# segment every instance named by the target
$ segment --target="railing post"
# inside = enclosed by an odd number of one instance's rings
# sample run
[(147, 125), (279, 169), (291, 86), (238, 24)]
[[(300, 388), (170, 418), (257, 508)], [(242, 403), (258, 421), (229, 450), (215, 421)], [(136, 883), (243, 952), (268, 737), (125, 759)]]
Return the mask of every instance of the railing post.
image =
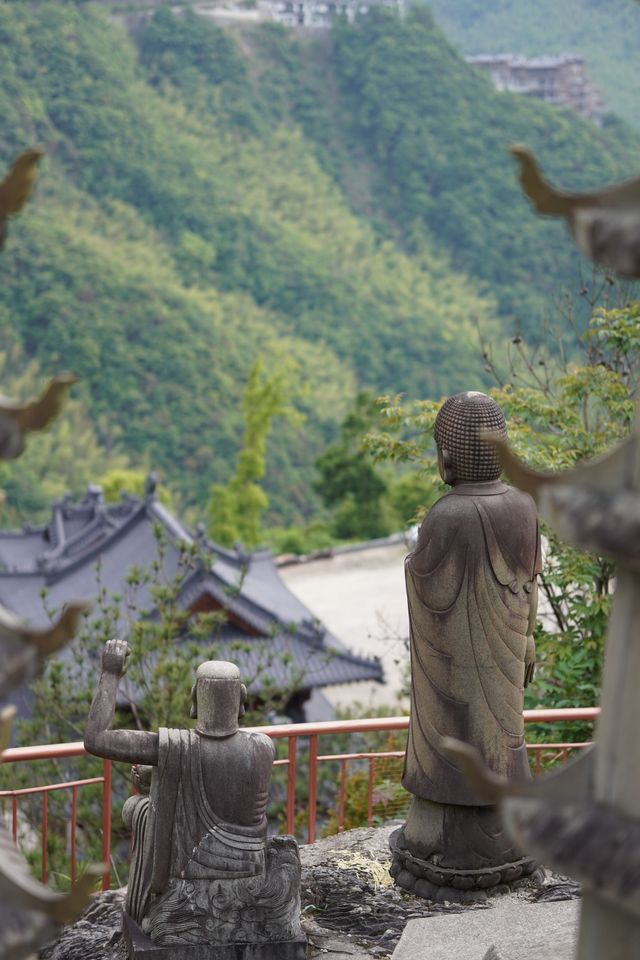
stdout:
[(342, 759), (340, 762), (341, 767), (340, 778), (339, 800), (338, 807), (338, 832), (342, 833), (344, 829), (346, 790), (347, 759)]
[(112, 762), (108, 759), (104, 759), (103, 764), (103, 832), (102, 861), (107, 867), (103, 877), (102, 885), (102, 889), (106, 890), (110, 889), (111, 835), (111, 816), (112, 794)]
[(368, 762), (368, 778), (367, 801), (367, 823), (370, 828), (372, 826), (373, 818), (373, 796), (374, 774), (374, 761), (372, 757), (369, 757)]
[(47, 850), (48, 828), (48, 792), (43, 790), (42, 809), (42, 851), (41, 874), (41, 882), (46, 884), (47, 874)]
[(288, 765), (287, 788), (286, 825), (286, 833), (290, 835), (295, 835), (295, 812), (296, 790), (297, 762), (297, 738), (294, 734), (288, 737)]
[(309, 754), (309, 774), (308, 797), (308, 834), (307, 841), (309, 844), (314, 843), (316, 838), (317, 798), (317, 786), (318, 742), (317, 735), (310, 735)]
[(71, 832), (70, 841), (71, 871), (71, 882), (73, 887), (76, 882), (76, 841), (77, 811), (78, 786), (73, 786), (72, 791), (71, 824), (70, 828)]

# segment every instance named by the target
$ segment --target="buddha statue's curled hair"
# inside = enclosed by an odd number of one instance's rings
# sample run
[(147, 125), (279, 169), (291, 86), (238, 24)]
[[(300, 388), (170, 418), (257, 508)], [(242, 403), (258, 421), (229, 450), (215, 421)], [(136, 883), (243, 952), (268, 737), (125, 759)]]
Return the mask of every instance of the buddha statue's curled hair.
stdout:
[(494, 449), (481, 439), (481, 433), (486, 431), (506, 440), (507, 434), (505, 418), (498, 404), (488, 395), (478, 392), (462, 392), (447, 399), (438, 412), (434, 427), (434, 435), (438, 448), (448, 451), (456, 480), (463, 482), (484, 482), (500, 479), (501, 467)]

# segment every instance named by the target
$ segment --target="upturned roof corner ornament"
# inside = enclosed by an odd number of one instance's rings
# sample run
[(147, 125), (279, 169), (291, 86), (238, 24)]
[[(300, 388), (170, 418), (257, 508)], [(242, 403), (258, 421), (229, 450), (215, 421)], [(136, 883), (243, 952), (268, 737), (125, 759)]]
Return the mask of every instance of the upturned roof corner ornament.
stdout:
[(91, 605), (90, 601), (80, 600), (69, 603), (55, 621), (46, 629), (33, 629), (26, 622), (0, 605), (0, 642), (2, 651), (3, 665), (0, 674), (0, 696), (4, 696), (19, 684), (35, 675), (41, 667), (45, 659), (61, 649), (73, 638), (84, 614), (88, 611)]
[(575, 546), (596, 552), (620, 562), (640, 572), (640, 497), (632, 482), (636, 464), (640, 464), (640, 441), (636, 431), (631, 436), (603, 456), (558, 474), (534, 471), (520, 461), (506, 443), (499, 438), (487, 437), (497, 451), (504, 470), (510, 481), (533, 496), (538, 506), (539, 512), (561, 538)]
[(43, 155), (43, 151), (37, 148), (26, 150), (17, 157), (4, 180), (0, 184), (0, 250), (4, 247), (8, 230), (8, 220), (19, 213), (31, 195), (36, 181), (38, 162)]
[(20, 404), (0, 395), (0, 460), (9, 460), (17, 458), (24, 450), (26, 435), (31, 432), (39, 431), (47, 427), (58, 415), (67, 396), (70, 386), (77, 382), (78, 378), (70, 373), (63, 373), (52, 378), (38, 398), (25, 404)]
[[(12, 917), (11, 928), (2, 931), (2, 960), (24, 960), (35, 955), (42, 945), (53, 938), (61, 925), (77, 918), (87, 904), (90, 893), (94, 890), (97, 877), (108, 869), (107, 865), (90, 867), (75, 885), (70, 893), (65, 895), (54, 892), (33, 879), (26, 861), (16, 848), (12, 838), (4, 826), (0, 825), (0, 902), (3, 912)], [(73, 636), (90, 604), (85, 601), (76, 601), (67, 605), (56, 621), (48, 629), (36, 630), (4, 608), (0, 606), (0, 697), (4, 695), (40, 670), (46, 657), (63, 647)], [(8, 745), (15, 708), (8, 706), (0, 710), (0, 754)]]
[[(0, 919), (3, 960), (24, 960), (35, 955), (41, 946), (54, 937), (60, 926), (78, 917), (86, 905), (98, 877), (110, 868), (106, 865), (90, 867), (77, 882), (69, 894), (56, 893), (33, 879), (28, 866), (5, 827), (0, 824)], [(59, 650), (72, 639), (90, 603), (83, 600), (67, 604), (57, 619), (46, 629), (36, 629), (0, 605), (0, 696), (4, 697), (21, 683), (39, 672), (47, 656)], [(23, 451), (27, 433), (44, 429), (59, 413), (69, 388), (78, 379), (69, 373), (52, 378), (39, 399), (23, 405), (0, 397), (0, 460), (16, 459)], [(0, 186), (0, 249), (6, 236), (7, 217), (18, 212), (30, 194), (35, 177), (35, 167), (40, 151), (29, 151), (16, 161), (9, 176)], [(0, 712), (0, 753), (8, 746), (15, 709), (6, 705)]]
[[(2, 931), (2, 960), (23, 960), (34, 955), (43, 944), (54, 937), (60, 926), (76, 918), (86, 906), (97, 879), (109, 867), (97, 866), (90, 867), (67, 895), (56, 893), (34, 880), (26, 862), (16, 848), (12, 838), (4, 826), (0, 825), (0, 902), (3, 910), (13, 918), (10, 928)], [(67, 605), (56, 621), (48, 629), (36, 630), (4, 608), (0, 606), (0, 696), (4, 696), (25, 680), (35, 675), (41, 668), (47, 656), (62, 648), (73, 636), (83, 615), (91, 605), (85, 601), (77, 601)], [(0, 710), (0, 754), (8, 745), (15, 708), (8, 706)]]
[[(97, 877), (109, 870), (108, 865), (90, 867), (67, 895), (56, 893), (33, 879), (26, 861), (16, 848), (12, 838), (4, 826), (0, 824), (0, 901), (1, 953), (3, 960), (24, 960), (35, 955), (41, 946), (52, 939), (60, 926), (76, 918), (86, 906)], [(4, 608), (0, 606), (0, 696), (4, 696), (22, 682), (39, 671), (46, 657), (60, 649), (72, 638), (89, 603), (85, 601), (68, 603), (57, 620), (45, 630), (36, 630)], [(27, 433), (44, 429), (59, 413), (69, 388), (78, 379), (69, 373), (52, 378), (39, 398), (23, 405), (0, 396), (0, 460), (13, 460), (23, 452)], [(6, 177), (0, 184), (0, 251), (6, 241), (8, 220), (19, 213), (32, 193), (37, 175), (37, 164), (43, 153), (38, 149), (30, 149), (18, 156)], [(0, 754), (8, 746), (15, 709), (11, 705), (0, 709)]]
[(543, 178), (537, 163), (530, 151), (521, 145), (512, 145), (510, 151), (517, 160), (520, 168), (519, 177), (522, 189), (539, 214), (564, 217), (579, 249), (588, 258), (626, 278), (640, 278), (640, 177), (635, 178), (591, 193), (575, 193), (558, 191)]
[(637, 944), (640, 933), (640, 772), (636, 734), (638, 719), (637, 678), (640, 673), (640, 647), (636, 634), (640, 616), (640, 436), (637, 418), (632, 435), (603, 457), (559, 474), (543, 474), (526, 467), (500, 438), (484, 436), (495, 448), (509, 479), (534, 497), (541, 513), (561, 537), (574, 545), (610, 556), (618, 561), (618, 576), (612, 616), (609, 624), (600, 717), (595, 745), (561, 772), (526, 783), (508, 782), (487, 770), (471, 746), (448, 740), (444, 748), (468, 776), (477, 792), (500, 805), (506, 827), (522, 848), (542, 862), (583, 882), (585, 897), (578, 951), (578, 960), (595, 960), (608, 955), (624, 960), (637, 957)]
[[(8, 832), (3, 827), (0, 831), (0, 903), (18, 912), (28, 912), (33, 922), (33, 939), (25, 944), (22, 936), (12, 941), (11, 933), (6, 939), (3, 931), (3, 947), (8, 946), (8, 953), (4, 952), (2, 956), (12, 958), (26, 956), (45, 942), (39, 934), (46, 933), (49, 938), (55, 935), (56, 928), (75, 919), (86, 906), (90, 894), (95, 889), (96, 879), (105, 871), (102, 866), (89, 866), (68, 894), (57, 893), (33, 878), (22, 856), (17, 850)], [(24, 933), (28, 938), (28, 932), (25, 925)]]
[(11, 731), (11, 725), (16, 713), (16, 708), (12, 705), (4, 706), (0, 711), (0, 756), (9, 744)]
[[(607, 636), (600, 715), (594, 746), (563, 770), (530, 783), (510, 783), (487, 770), (476, 752), (468, 745), (449, 739), (442, 747), (467, 774), (478, 793), (500, 804), (506, 828), (523, 849), (546, 864), (582, 881), (584, 896), (576, 960), (597, 960), (615, 956), (617, 960), (637, 960), (640, 935), (640, 758), (637, 737), (640, 703), (636, 693), (640, 671), (640, 453), (640, 398), (631, 436), (602, 457), (555, 475), (537, 472), (525, 466), (499, 437), (484, 436), (494, 447), (511, 482), (533, 495), (543, 516), (563, 540), (618, 560), (616, 591)], [(627, 277), (640, 278), (640, 178), (591, 194), (561, 194), (544, 181), (530, 152), (519, 146), (511, 148), (519, 163), (522, 188), (539, 213), (565, 217), (579, 249), (593, 260)]]

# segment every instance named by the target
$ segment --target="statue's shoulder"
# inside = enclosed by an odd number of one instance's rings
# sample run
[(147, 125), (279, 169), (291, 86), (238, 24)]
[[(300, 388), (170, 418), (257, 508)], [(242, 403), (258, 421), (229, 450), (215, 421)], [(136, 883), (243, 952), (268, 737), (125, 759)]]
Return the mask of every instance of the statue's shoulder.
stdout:
[(537, 506), (532, 496), (528, 493), (513, 486), (508, 486), (505, 495), (509, 501), (517, 505), (522, 509), (528, 510), (533, 514), (537, 514)]
[(270, 737), (264, 734), (254, 731), (242, 730), (256, 754), (275, 756), (276, 750), (274, 742)]
[(476, 514), (476, 510), (473, 497), (457, 496), (451, 492), (442, 496), (428, 511), (422, 525), (425, 531), (431, 531), (436, 528), (456, 525), (471, 518)]
[(430, 564), (433, 557), (441, 556), (452, 551), (463, 551), (470, 538), (475, 536), (479, 521), (473, 501), (470, 497), (456, 497), (446, 494), (431, 507), (425, 517), (419, 530), (415, 548), (406, 560), (412, 564), (417, 562)]

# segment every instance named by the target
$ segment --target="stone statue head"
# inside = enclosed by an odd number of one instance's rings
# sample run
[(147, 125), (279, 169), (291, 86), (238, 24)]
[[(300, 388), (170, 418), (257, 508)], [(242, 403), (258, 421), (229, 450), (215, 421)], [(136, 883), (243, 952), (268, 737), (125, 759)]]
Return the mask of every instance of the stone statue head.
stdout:
[(481, 432), (488, 431), (506, 440), (507, 434), (505, 418), (499, 406), (492, 398), (480, 392), (471, 391), (457, 394), (447, 399), (438, 412), (434, 427), (434, 435), (438, 452), (438, 463), (443, 482), (453, 485), (460, 482), (485, 482), (500, 479), (501, 467), (495, 451), (481, 439)]
[(196, 731), (204, 736), (215, 737), (226, 737), (236, 732), (239, 727), (239, 718), (243, 715), (247, 694), (246, 686), (241, 683), (239, 669), (234, 663), (223, 661), (207, 661), (199, 665), (196, 674), (196, 681), (192, 689), (192, 698), (191, 717), (197, 719)]

